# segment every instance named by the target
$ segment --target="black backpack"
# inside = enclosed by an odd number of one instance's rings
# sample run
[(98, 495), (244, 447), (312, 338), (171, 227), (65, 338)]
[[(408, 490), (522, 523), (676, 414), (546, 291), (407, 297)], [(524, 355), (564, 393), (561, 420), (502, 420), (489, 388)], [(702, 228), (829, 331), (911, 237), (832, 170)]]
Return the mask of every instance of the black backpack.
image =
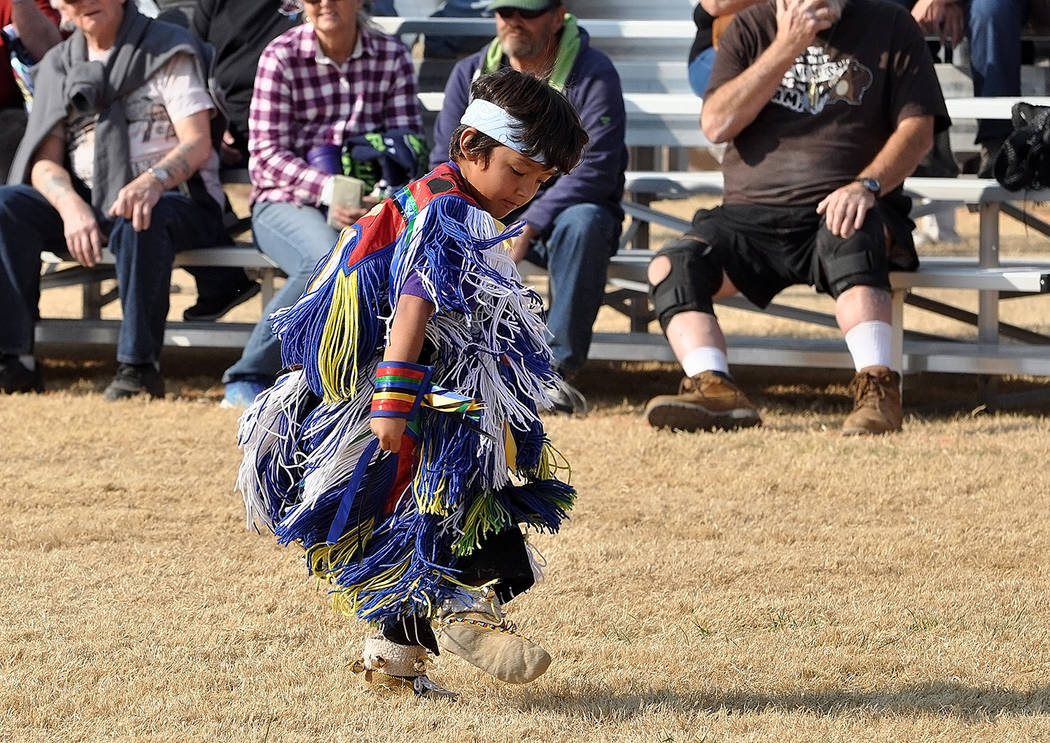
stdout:
[(999, 183), (1008, 190), (1034, 190), (1050, 187), (1050, 107), (1018, 102), (1012, 108), (1012, 123), (1014, 130), (1005, 140), (995, 162), (994, 173)]

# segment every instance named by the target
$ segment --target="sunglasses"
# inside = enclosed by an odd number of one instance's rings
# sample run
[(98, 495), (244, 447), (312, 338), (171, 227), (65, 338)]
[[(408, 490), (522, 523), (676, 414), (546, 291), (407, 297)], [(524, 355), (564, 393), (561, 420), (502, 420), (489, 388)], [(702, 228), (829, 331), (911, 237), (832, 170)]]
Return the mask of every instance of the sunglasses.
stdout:
[(555, 6), (551, 6), (540, 10), (530, 10), (506, 7), (497, 9), (494, 12), (499, 18), (506, 21), (518, 16), (525, 20), (533, 20), (551, 11)]

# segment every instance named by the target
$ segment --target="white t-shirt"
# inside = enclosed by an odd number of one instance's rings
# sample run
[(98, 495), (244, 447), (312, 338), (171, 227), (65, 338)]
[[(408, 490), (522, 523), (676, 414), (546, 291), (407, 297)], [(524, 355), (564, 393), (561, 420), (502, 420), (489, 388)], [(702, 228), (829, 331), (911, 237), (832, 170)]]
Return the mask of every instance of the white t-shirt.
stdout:
[[(178, 54), (141, 87), (133, 91), (125, 98), (124, 105), (129, 131), (129, 152), (132, 178), (136, 177), (158, 162), (179, 144), (172, 121), (179, 121), (201, 111), (213, 109), (212, 101), (191, 57), (187, 54)], [(66, 142), (73, 172), (90, 188), (93, 184), (96, 115), (79, 115), (73, 114), (51, 132)], [(221, 205), (223, 201), (223, 194), (218, 175), (218, 158), (214, 149), (200, 173), (208, 193)], [(111, 49), (101, 54), (89, 53), (89, 59), (105, 62), (112, 53)]]

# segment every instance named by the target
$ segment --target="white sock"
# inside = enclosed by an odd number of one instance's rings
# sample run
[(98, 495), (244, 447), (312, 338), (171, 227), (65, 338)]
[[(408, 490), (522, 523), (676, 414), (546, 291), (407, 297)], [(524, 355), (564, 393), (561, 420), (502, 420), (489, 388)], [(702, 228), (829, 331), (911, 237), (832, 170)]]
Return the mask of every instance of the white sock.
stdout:
[(35, 357), (30, 354), (26, 354), (22, 355), (19, 355), (18, 359), (22, 366), (31, 371), (35, 369)]
[(690, 351), (685, 355), (682, 361), (683, 371), (687, 377), (692, 377), (704, 371), (717, 371), (728, 375), (728, 362), (726, 352), (716, 347), (701, 346)]
[(890, 324), (880, 321), (866, 321), (856, 325), (845, 334), (845, 340), (857, 371), (870, 366), (890, 366), (891, 358), (892, 328)]

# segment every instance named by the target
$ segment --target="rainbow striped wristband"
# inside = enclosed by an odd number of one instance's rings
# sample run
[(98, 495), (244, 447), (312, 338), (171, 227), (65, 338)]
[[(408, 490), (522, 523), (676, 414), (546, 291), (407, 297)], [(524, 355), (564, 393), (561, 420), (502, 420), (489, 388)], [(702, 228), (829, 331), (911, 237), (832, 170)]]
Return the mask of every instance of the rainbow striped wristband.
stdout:
[(401, 361), (384, 361), (377, 366), (376, 383), (371, 405), (371, 416), (411, 419), (416, 415), (422, 398), (428, 389), (433, 367)]

